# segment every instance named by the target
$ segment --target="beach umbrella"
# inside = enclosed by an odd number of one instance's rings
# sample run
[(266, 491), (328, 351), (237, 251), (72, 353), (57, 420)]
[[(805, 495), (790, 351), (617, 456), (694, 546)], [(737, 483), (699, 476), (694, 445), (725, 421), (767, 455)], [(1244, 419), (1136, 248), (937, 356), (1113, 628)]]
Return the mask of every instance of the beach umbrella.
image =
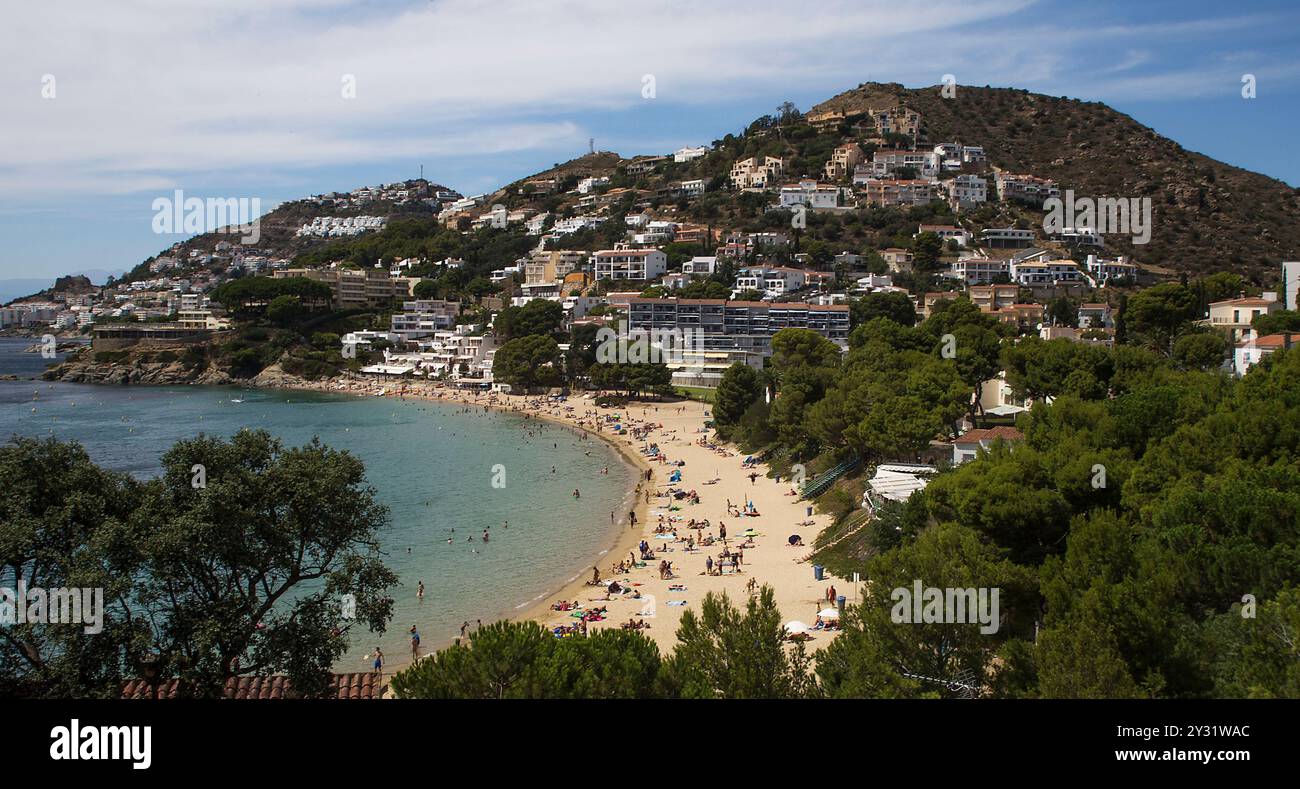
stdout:
[(823, 618), (830, 619), (834, 619), (839, 618), (840, 614), (837, 608), (827, 608), (819, 611), (818, 615)]
[(784, 625), (784, 628), (787, 633), (794, 634), (801, 634), (807, 632), (810, 628), (805, 624), (796, 620), (792, 620)]

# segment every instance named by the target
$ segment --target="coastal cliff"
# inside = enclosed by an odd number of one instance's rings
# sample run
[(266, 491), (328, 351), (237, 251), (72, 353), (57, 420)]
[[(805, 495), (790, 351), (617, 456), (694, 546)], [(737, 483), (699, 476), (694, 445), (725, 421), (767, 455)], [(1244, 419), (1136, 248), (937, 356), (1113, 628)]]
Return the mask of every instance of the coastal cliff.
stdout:
[(158, 386), (179, 385), (245, 385), (268, 388), (301, 386), (306, 383), (302, 378), (285, 372), (278, 363), (270, 365), (251, 378), (234, 375), (227, 369), (211, 364), (195, 364), (176, 352), (164, 350), (98, 353), (88, 350), (69, 357), (59, 364), (48, 369), (41, 376), (42, 380), (75, 383)]

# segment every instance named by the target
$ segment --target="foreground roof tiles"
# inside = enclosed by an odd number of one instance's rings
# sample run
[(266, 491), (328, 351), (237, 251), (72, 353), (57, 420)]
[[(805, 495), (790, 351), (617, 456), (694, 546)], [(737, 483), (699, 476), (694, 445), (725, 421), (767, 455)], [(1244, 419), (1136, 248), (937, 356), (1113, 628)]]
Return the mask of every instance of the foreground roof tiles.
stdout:
[[(227, 680), (222, 697), (229, 699), (277, 699), (293, 697), (291, 680), (281, 675), (264, 677), (250, 676), (235, 677)], [(367, 672), (332, 675), (328, 697), (343, 699), (380, 699), (384, 688), (379, 682), (376, 674)], [(132, 679), (123, 684), (121, 697), (125, 699), (146, 699), (154, 697), (148, 682), (141, 679)], [(178, 679), (170, 679), (157, 684), (157, 699), (172, 699), (180, 697), (180, 684)]]

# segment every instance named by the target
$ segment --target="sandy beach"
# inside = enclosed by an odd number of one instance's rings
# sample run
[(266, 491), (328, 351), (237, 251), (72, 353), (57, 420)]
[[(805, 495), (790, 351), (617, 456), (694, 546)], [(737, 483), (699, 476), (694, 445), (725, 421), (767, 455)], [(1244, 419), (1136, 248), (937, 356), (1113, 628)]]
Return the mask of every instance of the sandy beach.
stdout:
[[(411, 398), (464, 404), (531, 416), (585, 432), (606, 442), (642, 472), (633, 525), (627, 513), (616, 513), (622, 528), (597, 565), (602, 585), (591, 585), (593, 567), (556, 567), (556, 577), (570, 579), (513, 617), (534, 620), (550, 628), (580, 626), (578, 614), (604, 607), (603, 618), (585, 623), (588, 632), (637, 620), (648, 625), (642, 632), (666, 652), (674, 648), (679, 620), (688, 607), (697, 610), (707, 592), (723, 592), (742, 607), (753, 587), (772, 586), (784, 621), (796, 620), (812, 625), (827, 603), (826, 594), (830, 585), (852, 602), (856, 596), (851, 582), (829, 577), (817, 582), (809, 557), (814, 539), (829, 523), (829, 516), (809, 513), (809, 503), (792, 494), (793, 485), (768, 478), (766, 466), (746, 467), (745, 455), (732, 446), (708, 444), (713, 434), (705, 428), (709, 406), (699, 402), (633, 402), (624, 408), (596, 408), (593, 393), (555, 401), (543, 397), (465, 392), (425, 382), (351, 380), (298, 387), (320, 391)], [(738, 569), (728, 561), (722, 573), (705, 574), (708, 557), (717, 564), (724, 550), (741, 555)], [(813, 632), (809, 650), (824, 647), (837, 631)], [(646, 542), (654, 558), (641, 562), (640, 542)], [(562, 601), (581, 604), (577, 610), (553, 610)], [(671, 576), (660, 578), (660, 562), (671, 562)], [(790, 546), (789, 536), (801, 535), (803, 546)], [(610, 580), (625, 592), (607, 594)], [(627, 433), (614, 432), (614, 414)], [(737, 514), (751, 504), (756, 516)], [(680, 482), (668, 481), (675, 470), (681, 470)], [(720, 527), (726, 524), (725, 546), (720, 537)], [(390, 671), (401, 670), (395, 655)]]

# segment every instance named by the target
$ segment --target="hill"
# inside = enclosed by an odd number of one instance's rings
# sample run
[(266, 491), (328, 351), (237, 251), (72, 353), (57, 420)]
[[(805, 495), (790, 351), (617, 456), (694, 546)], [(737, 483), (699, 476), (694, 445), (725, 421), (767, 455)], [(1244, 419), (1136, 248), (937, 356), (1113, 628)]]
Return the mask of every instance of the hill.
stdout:
[[(731, 189), (727, 179), (733, 162), (754, 156), (783, 157), (787, 163), (782, 182), (805, 177), (820, 178), (837, 145), (857, 141), (868, 154), (877, 148), (912, 144), (924, 151), (943, 141), (984, 147), (988, 162), (969, 170), (989, 178), (998, 170), (1050, 178), (1079, 197), (1151, 198), (1154, 227), (1148, 244), (1134, 245), (1127, 236), (1107, 235), (1105, 254), (1124, 254), (1155, 271), (1199, 275), (1222, 270), (1233, 271), (1263, 285), (1276, 279), (1278, 261), (1300, 257), (1300, 192), (1276, 179), (1228, 165), (1187, 149), (1104, 104), (1036, 94), (1016, 89), (958, 86), (954, 98), (944, 98), (939, 87), (909, 89), (897, 84), (865, 83), (800, 113), (787, 105), (776, 114), (755, 120), (742, 132), (715, 140), (706, 156), (679, 164), (671, 156), (624, 159), (607, 152), (591, 154), (517, 181), (491, 197), (510, 207), (572, 215), (589, 211), (570, 190), (580, 177), (609, 177), (596, 191), (620, 197), (609, 204), (611, 217), (648, 207), (661, 217), (730, 230), (780, 230), (789, 226), (787, 213), (767, 210), (775, 200), (756, 192)], [(959, 220), (944, 203), (912, 208), (874, 208), (811, 218), (802, 239), (804, 246), (821, 241), (837, 251), (907, 246), (918, 223), (951, 223)], [(1043, 212), (1017, 205), (992, 202), (959, 218), (970, 229), (1011, 224), (1041, 229)], [(870, 110), (901, 106), (921, 114), (919, 133), (912, 136), (870, 130), (855, 122)], [(703, 180), (704, 194), (683, 196), (680, 182)], [(812, 123), (808, 120), (837, 110), (845, 116), (841, 124)]]
[(1080, 196), (1151, 197), (1155, 224), (1150, 244), (1135, 247), (1122, 237), (1107, 238), (1107, 246), (1146, 262), (1196, 274), (1224, 268), (1254, 277), (1274, 274), (1278, 260), (1295, 259), (1300, 252), (1300, 191), (1274, 178), (1235, 167), (1187, 149), (1105, 104), (1031, 93), (1023, 90), (958, 86), (953, 98), (944, 98), (939, 87), (908, 89), (896, 84), (869, 83), (836, 96), (809, 110), (848, 110), (902, 104), (922, 114), (922, 135), (932, 143), (958, 141), (985, 147), (991, 165), (1053, 179)]

